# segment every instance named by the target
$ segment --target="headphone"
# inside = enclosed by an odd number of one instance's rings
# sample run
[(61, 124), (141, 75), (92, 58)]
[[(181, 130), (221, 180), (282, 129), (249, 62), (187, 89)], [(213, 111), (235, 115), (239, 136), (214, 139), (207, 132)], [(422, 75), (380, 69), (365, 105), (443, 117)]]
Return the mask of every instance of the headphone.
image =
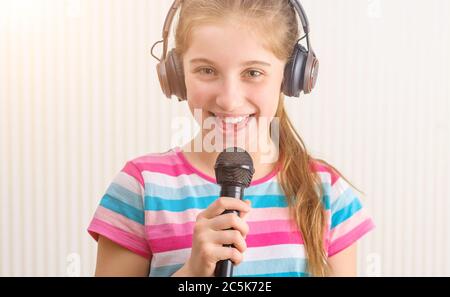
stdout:
[[(305, 94), (309, 94), (315, 86), (318, 74), (319, 66), (319, 61), (316, 56), (310, 45), (309, 34), (309, 23), (305, 12), (302, 6), (298, 0), (288, 0), (300, 18), (305, 35), (297, 41), (292, 54), (285, 67), (284, 72), (284, 76), (281, 91), (286, 95), (292, 97), (299, 97), (302, 90)], [(180, 57), (176, 54), (174, 48), (167, 54), (168, 41), (169, 33), (173, 19), (177, 11), (183, 0), (175, 0), (170, 9), (166, 17), (162, 34), (164, 39), (157, 42), (152, 46), (151, 53), (153, 57), (159, 61), (157, 65), (157, 72), (161, 88), (166, 97), (170, 99), (174, 94), (180, 102), (187, 100), (186, 89), (183, 65)], [(154, 47), (163, 41), (163, 51), (162, 58), (158, 59), (153, 53)], [(306, 37), (307, 43), (307, 49), (298, 42)]]

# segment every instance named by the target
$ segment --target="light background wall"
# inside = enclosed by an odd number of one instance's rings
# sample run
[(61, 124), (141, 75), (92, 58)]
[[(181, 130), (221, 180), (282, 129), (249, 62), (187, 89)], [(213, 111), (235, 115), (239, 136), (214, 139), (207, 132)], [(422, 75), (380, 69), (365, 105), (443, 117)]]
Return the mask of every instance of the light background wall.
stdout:
[[(160, 90), (155, 70), (156, 61), (149, 54), (150, 46), (161, 37), (161, 28), (171, 0), (0, 0), (0, 276), (40, 276), (93, 275), (97, 246), (85, 230), (101, 197), (114, 176), (129, 159), (151, 152), (159, 152), (171, 148), (171, 117), (189, 114), (186, 104), (165, 99)], [(361, 241), (359, 251), (359, 275), (432, 276), (450, 275), (449, 163), (450, 157), (449, 137), (450, 19), (450, 2), (443, 0), (418, 1), (396, 0), (303, 0), (312, 28), (311, 39), (322, 64), (316, 91), (309, 95), (287, 100), (289, 113), (312, 154), (329, 161), (366, 194), (362, 199), (374, 218), (378, 228)]]

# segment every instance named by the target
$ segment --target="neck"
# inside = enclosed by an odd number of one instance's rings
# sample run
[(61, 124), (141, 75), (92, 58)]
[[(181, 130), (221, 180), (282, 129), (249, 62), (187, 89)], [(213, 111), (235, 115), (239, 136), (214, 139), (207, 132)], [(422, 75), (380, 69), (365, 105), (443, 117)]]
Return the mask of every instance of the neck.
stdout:
[[(184, 155), (189, 162), (196, 168), (209, 176), (213, 177), (215, 176), (214, 167), (218, 155), (226, 148), (225, 146), (219, 150), (209, 151), (202, 145), (200, 150), (194, 145), (203, 142), (199, 142), (201, 138), (200, 133), (196, 137), (184, 146), (182, 148)], [(279, 151), (277, 146), (274, 142), (270, 140), (263, 146), (259, 145), (257, 150), (247, 150), (253, 161), (255, 172), (252, 180), (256, 180), (266, 176), (274, 170), (277, 164)]]

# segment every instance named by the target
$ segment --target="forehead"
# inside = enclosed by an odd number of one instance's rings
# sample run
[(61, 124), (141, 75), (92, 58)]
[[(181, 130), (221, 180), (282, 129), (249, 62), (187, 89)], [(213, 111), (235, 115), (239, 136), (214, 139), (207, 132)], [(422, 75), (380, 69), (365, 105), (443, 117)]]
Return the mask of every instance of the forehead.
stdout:
[(223, 23), (225, 24), (201, 25), (194, 28), (190, 36), (189, 47), (185, 54), (186, 59), (199, 58), (205, 58), (219, 63), (224, 61), (228, 64), (232, 62), (240, 63), (252, 60), (258, 60), (265, 61), (269, 63), (273, 63), (278, 60), (274, 54), (265, 46), (264, 41), (256, 30), (251, 30), (243, 26), (239, 26)]

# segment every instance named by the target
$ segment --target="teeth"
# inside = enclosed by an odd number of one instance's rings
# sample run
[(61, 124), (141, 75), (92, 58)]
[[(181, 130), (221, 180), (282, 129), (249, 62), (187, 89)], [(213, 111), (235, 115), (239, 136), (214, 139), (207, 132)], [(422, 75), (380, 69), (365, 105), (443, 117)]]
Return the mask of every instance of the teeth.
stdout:
[[(234, 117), (222, 117), (218, 116), (221, 120), (227, 124), (237, 124), (243, 121), (250, 116), (246, 115), (246, 116)], [(217, 117), (216, 114), (215, 116)]]
[(228, 124), (236, 124), (241, 122), (245, 119), (247, 118), (245, 117), (238, 117), (234, 118), (228, 117), (224, 119), (224, 122)]

